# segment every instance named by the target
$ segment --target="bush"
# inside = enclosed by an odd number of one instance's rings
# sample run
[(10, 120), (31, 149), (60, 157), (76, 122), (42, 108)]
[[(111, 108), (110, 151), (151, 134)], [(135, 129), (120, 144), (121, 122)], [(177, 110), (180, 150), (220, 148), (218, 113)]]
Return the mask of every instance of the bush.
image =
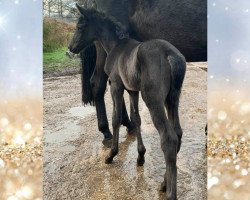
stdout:
[(45, 17), (43, 21), (43, 51), (46, 52), (51, 52), (64, 47), (67, 47), (73, 35), (75, 28), (76, 27), (72, 24), (69, 24), (59, 20), (54, 19), (47, 17)]

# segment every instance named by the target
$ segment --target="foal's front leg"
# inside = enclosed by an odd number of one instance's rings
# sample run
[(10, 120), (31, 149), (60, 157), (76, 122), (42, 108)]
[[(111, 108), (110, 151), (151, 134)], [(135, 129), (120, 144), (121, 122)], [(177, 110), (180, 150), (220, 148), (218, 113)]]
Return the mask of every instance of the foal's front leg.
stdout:
[[(104, 98), (108, 77), (104, 71), (104, 67), (106, 59), (106, 53), (100, 43), (97, 42), (95, 43), (96, 47), (96, 51), (97, 55), (96, 66), (93, 74), (90, 81), (91, 83), (93, 95), (95, 101), (96, 107), (98, 126), (99, 131), (103, 133), (104, 137), (103, 143), (105, 147), (110, 147), (112, 142), (112, 135), (110, 130), (106, 112), (106, 108)], [(125, 103), (123, 103), (122, 122), (123, 125), (127, 127), (128, 133), (134, 132), (133, 131), (133, 126), (132, 126), (128, 116)]]
[(119, 135), (119, 128), (121, 124), (122, 120), (122, 111), (123, 97), (124, 89), (121, 87), (117, 86), (117, 85), (112, 83), (111, 86), (111, 94), (113, 102), (113, 115), (112, 119), (113, 133), (113, 139), (110, 153), (106, 158), (105, 163), (108, 164), (112, 163), (113, 159), (118, 153)]
[(95, 43), (96, 49), (96, 53), (97, 57), (95, 65), (95, 69), (90, 80), (91, 85), (92, 87), (92, 91), (95, 102), (96, 108), (98, 127), (99, 131), (103, 133), (104, 137), (104, 138), (103, 142), (104, 146), (110, 147), (112, 142), (112, 136), (111, 131), (110, 131), (107, 117), (105, 104), (104, 99), (104, 97), (106, 89), (108, 77), (104, 71), (104, 67), (106, 58), (107, 55), (105, 51), (99, 43)]

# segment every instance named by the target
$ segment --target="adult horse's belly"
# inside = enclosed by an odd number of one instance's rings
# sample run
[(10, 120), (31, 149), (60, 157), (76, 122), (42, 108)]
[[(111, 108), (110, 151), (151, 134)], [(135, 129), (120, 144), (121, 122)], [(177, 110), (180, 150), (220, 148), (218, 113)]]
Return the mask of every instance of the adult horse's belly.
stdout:
[(207, 18), (206, 5), (205, 1), (199, 0), (184, 0), (179, 2), (170, 0), (159, 0), (149, 8), (147, 3), (143, 4), (135, 10), (132, 16), (130, 16), (130, 28), (133, 35), (137, 40), (144, 41), (152, 39), (164, 39), (168, 41), (176, 47), (185, 56), (187, 61), (203, 61), (207, 60)]
[(163, 39), (168, 41), (180, 50), (185, 57), (187, 61), (207, 61), (207, 2), (203, 0), (149, 0), (96, 0), (99, 9), (105, 13), (114, 17), (125, 26), (127, 27), (132, 37), (140, 41), (144, 41), (152, 39)]

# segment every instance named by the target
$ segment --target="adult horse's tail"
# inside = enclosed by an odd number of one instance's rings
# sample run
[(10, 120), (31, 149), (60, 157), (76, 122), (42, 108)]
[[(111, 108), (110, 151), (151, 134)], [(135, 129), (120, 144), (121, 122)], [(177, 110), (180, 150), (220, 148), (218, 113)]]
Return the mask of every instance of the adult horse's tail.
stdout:
[(94, 44), (91, 45), (84, 50), (80, 52), (81, 64), (81, 73), (82, 97), (82, 101), (83, 105), (90, 104), (90, 105), (94, 105), (94, 100), (91, 86), (90, 81), (90, 79), (94, 71), (96, 62), (96, 49)]

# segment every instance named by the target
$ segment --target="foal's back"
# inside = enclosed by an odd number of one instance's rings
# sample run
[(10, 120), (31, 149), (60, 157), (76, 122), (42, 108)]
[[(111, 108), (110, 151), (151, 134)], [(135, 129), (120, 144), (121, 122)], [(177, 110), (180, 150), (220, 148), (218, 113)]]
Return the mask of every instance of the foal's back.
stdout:
[[(110, 52), (107, 58), (106, 62), (105, 71), (109, 76), (111, 80), (119, 81), (123, 84), (126, 89), (133, 91), (138, 91), (142, 90), (142, 87), (151, 87), (155, 86), (159, 92), (168, 93), (171, 77), (171, 67), (169, 61), (174, 60), (182, 62), (185, 62), (185, 59), (178, 49), (177, 49), (167, 41), (158, 39), (151, 40), (144, 42), (139, 42), (135, 40), (131, 39), (124, 39)], [(167, 87), (162, 88), (162, 84)], [(150, 84), (154, 81), (154, 85)]]

